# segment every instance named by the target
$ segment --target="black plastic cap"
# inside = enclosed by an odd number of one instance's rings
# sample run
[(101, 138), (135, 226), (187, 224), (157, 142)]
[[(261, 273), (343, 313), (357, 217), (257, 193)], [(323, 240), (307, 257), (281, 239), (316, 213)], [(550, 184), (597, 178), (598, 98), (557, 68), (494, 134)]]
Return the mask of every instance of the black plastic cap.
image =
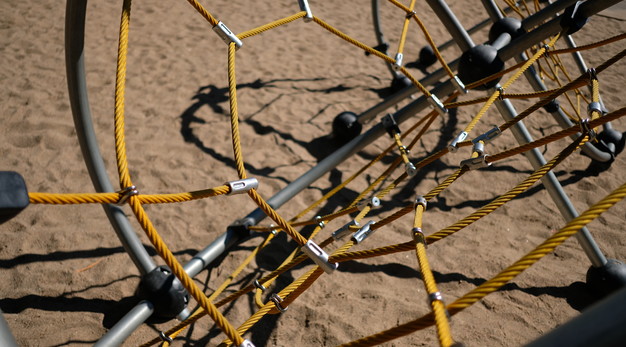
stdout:
[(29, 198), (28, 193), (24, 179), (19, 173), (11, 171), (0, 171), (0, 224), (4, 223), (18, 214), (29, 205)]

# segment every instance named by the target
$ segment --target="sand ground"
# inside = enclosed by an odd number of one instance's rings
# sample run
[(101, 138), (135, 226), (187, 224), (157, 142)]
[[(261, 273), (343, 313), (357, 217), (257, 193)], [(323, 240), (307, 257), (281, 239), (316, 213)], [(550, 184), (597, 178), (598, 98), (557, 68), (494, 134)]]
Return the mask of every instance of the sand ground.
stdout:
[[(133, 2), (126, 99), (126, 129), (130, 174), (141, 193), (169, 193), (205, 189), (236, 179), (230, 136), (226, 47), (186, 1)], [(338, 39), (315, 24), (298, 21), (247, 40), (237, 54), (237, 76), (243, 152), (249, 175), (260, 179), (259, 193), (267, 199), (308, 170), (337, 146), (328, 137), (334, 116), (343, 111), (361, 112), (380, 102), (387, 92), (390, 75), (383, 62)], [(137, 302), (132, 296), (141, 278), (123, 248), (99, 205), (59, 206), (33, 205), (0, 227), (0, 306), (20, 346), (91, 345)], [(77, 141), (68, 99), (64, 63), (64, 4), (50, 0), (32, 2), (5, 0), (0, 3), (0, 105), (1, 113), (0, 170), (14, 170), (23, 176), (30, 192), (94, 192)], [(333, 276), (323, 275), (285, 314), (266, 317), (245, 336), (258, 346), (309, 345), (337, 345), (387, 329), (429, 312), (414, 253), (407, 252), (340, 264)], [(589, 263), (576, 240), (571, 239), (505, 287), (452, 318), (453, 337), (469, 346), (514, 346), (524, 344), (578, 315), (594, 298), (583, 284)], [(541, 184), (467, 229), (428, 248), (429, 259), (441, 292), (449, 303), (493, 276), (565, 225), (562, 217)], [(85, 52), (90, 100), (100, 147), (111, 178), (116, 175), (113, 129), (113, 99), (120, 2), (89, 1)], [(182, 264), (256, 206), (245, 196), (232, 196), (180, 204), (147, 206), (148, 215)], [(454, 223), (521, 181), (533, 170), (523, 156), (517, 156), (495, 164), (487, 170), (471, 172), (432, 202), (424, 217), (424, 230), (428, 234)], [(609, 169), (601, 170), (577, 152), (554, 171), (576, 208), (582, 211), (625, 182), (626, 155), (619, 156)], [(202, 2), (210, 11), (237, 33), (298, 12), (296, 1), (233, 1)], [(383, 205), (370, 219), (379, 220), (444, 180), (469, 153), (461, 150), (434, 163), (383, 199)], [(316, 16), (365, 43), (375, 44), (369, 1), (310, 2)], [(289, 219), (360, 168), (392, 142), (386, 136), (332, 170), (278, 211)], [(623, 202), (588, 225), (606, 256), (626, 261)], [(477, 107), (461, 108), (454, 117), (438, 119), (410, 155), (420, 159), (442, 147), (469, 122)], [(274, 269), (295, 247), (281, 234), (268, 250), (260, 254), (227, 291), (232, 292)], [(259, 236), (237, 247), (198, 277), (196, 283), (210, 294), (260, 241)], [(593, 18), (574, 38), (581, 45), (626, 32), (622, 3), (622, 8)], [(626, 65), (622, 60), (600, 76), (602, 97), (609, 111), (623, 107)], [(332, 212), (347, 204), (392, 161), (390, 156), (323, 206), (320, 214)], [(216, 345), (224, 338), (206, 317), (180, 336), (174, 345)], [(387, 228), (381, 228), (361, 249), (410, 241), (411, 218), (407, 216)], [(395, 50), (402, 27), (402, 13), (386, 2), (382, 8), (385, 32)], [(466, 28), (486, 18), (478, 2), (448, 1)], [(437, 346), (436, 330), (430, 328), (387, 343), (391, 346)], [(257, 309), (251, 296), (222, 309), (228, 319), (238, 326)], [(538, 137), (560, 130), (543, 110), (526, 122), (533, 136)], [(582, 53), (589, 65), (595, 67), (624, 47), (623, 42)], [(145, 324), (126, 341), (127, 346), (141, 344), (172, 324)], [(424, 4), (418, 11), (439, 45), (450, 37)], [(405, 50), (406, 61), (413, 61), (424, 43), (414, 24)], [(290, 271), (269, 289), (278, 291), (312, 267), (306, 264)], [(495, 110), (490, 110), (475, 131), (477, 135), (502, 121)], [(549, 159), (568, 144), (568, 139), (539, 149)], [(493, 152), (516, 145), (510, 133), (494, 142)], [(157, 263), (163, 263), (138, 227), (138, 233)], [(443, 51), (447, 61), (459, 56), (458, 48)], [(532, 102), (515, 100), (514, 105), (521, 111)], [(512, 91), (529, 91), (528, 85), (515, 83)], [(476, 43), (485, 41), (484, 30), (473, 36)], [(625, 131), (626, 121), (617, 120), (614, 128)], [(345, 218), (331, 225), (333, 229), (347, 222)], [(410, 69), (420, 79), (420, 70)]]

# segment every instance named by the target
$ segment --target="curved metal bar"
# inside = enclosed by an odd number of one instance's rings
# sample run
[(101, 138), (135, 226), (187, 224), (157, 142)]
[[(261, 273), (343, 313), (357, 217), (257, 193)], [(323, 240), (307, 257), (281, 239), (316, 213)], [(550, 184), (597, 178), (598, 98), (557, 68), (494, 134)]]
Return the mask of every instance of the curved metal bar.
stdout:
[[(69, 98), (77, 135), (85, 162), (96, 191), (101, 192), (114, 192), (113, 188), (107, 174), (99, 149), (92, 121), (85, 76), (84, 59), (84, 35), (87, 0), (68, 0), (66, 10), (65, 35), (66, 68)], [(113, 205), (103, 205), (105, 212), (124, 247), (142, 275), (152, 271), (156, 266), (132, 228), (122, 209)]]

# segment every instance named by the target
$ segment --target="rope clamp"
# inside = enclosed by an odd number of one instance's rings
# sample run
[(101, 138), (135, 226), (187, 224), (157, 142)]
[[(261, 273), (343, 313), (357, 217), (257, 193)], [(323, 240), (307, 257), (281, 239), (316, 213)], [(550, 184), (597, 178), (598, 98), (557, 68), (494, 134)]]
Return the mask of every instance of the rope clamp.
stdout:
[(308, 240), (306, 244), (301, 247), (301, 250), (328, 274), (332, 273), (333, 271), (337, 269), (338, 265), (337, 263), (330, 263), (328, 254), (312, 240)]
[(485, 133), (484, 133), (472, 140), (473, 143), (475, 144), (482, 141), (486, 144), (490, 142), (494, 139), (501, 135), (502, 132), (498, 126), (494, 126), (494, 128), (493, 128)]
[(410, 150), (404, 145), (400, 145), (402, 146), (399, 146), (399, 150), (408, 156), (410, 154)]
[(475, 158), (472, 158), (464, 160), (460, 163), (461, 168), (462, 167), (467, 165), (468, 169), (473, 170), (487, 167), (491, 165), (491, 162), (486, 162), (487, 155), (483, 154)]
[(467, 94), (468, 92), (468, 91), (463, 83), (458, 76), (459, 75), (455, 75), (451, 80), (455, 87), (459, 92), (463, 94)]
[(242, 47), (243, 43), (223, 22), (219, 21), (217, 25), (213, 27), (213, 31), (227, 44), (230, 44), (231, 42), (235, 43), (236, 47), (237, 50)]
[(409, 19), (416, 15), (418, 13), (414, 10), (413, 10), (409, 12), (407, 12), (406, 19)]
[(254, 287), (261, 290), (263, 292), (267, 291), (266, 290), (266, 287), (261, 284), (260, 283), (258, 280), (255, 280), (253, 283)]
[(313, 20), (313, 16), (307, 0), (298, 0), (298, 1), (301, 11), (305, 11), (307, 13), (306, 14), (303, 18), (304, 21), (307, 22), (307, 23), (312, 21)]
[(374, 208), (380, 206), (380, 199), (375, 196), (370, 199), (365, 199), (361, 200), (357, 203), (357, 207), (359, 211), (361, 211), (367, 206), (371, 206), (369, 207)]
[(288, 307), (282, 307), (281, 302), (282, 304), (283, 300), (278, 294), (274, 293), (273, 293), (270, 298), (271, 301), (274, 302), (276, 308), (282, 313), (283, 313), (288, 310)]
[(583, 134), (587, 134), (589, 137), (589, 141), (593, 141), (596, 137), (596, 133), (594, 129), (589, 127), (589, 118), (585, 118), (580, 121), (581, 131)]
[(426, 237), (425, 236), (421, 228), (417, 227), (412, 229), (413, 238), (416, 243), (420, 243), (427, 247)]
[(250, 341), (246, 339), (242, 340), (244, 341), (237, 347), (255, 347), (255, 345)]
[(429, 303), (430, 305), (431, 303), (431, 306), (434, 301), (439, 301), (443, 303), (443, 298), (442, 294), (439, 291), (431, 293), (428, 295)]
[(457, 144), (458, 146), (458, 143), (463, 141), (467, 138), (468, 134), (467, 132), (463, 131), (462, 132), (458, 134), (448, 146), (448, 148), (451, 153), (455, 153), (458, 149)]
[(504, 89), (500, 86), (499, 86), (495, 88), (498, 93), (499, 93), (498, 95), (498, 99), (499, 101), (503, 101), (504, 99)]
[(441, 101), (436, 95), (432, 94), (429, 96), (428, 101), (431, 105), (439, 114), (443, 116), (448, 113), (448, 111), (445, 107), (443, 103)]
[(322, 219), (322, 217), (318, 215), (317, 217), (316, 215), (314, 219), (315, 221), (322, 230), (325, 226), (325, 222)]
[(480, 141), (479, 142), (475, 142), (473, 145), (473, 147), (472, 151), (478, 153), (478, 156), (480, 156), (484, 155), (484, 142)]
[(590, 81), (595, 80), (597, 80), (597, 73), (595, 68), (589, 68), (588, 67), (587, 72), (589, 75)]
[(351, 233), (351, 226), (359, 226), (359, 224), (356, 220), (352, 220), (343, 226), (332, 233), (332, 236), (334, 240), (339, 240)]
[(352, 241), (353, 241), (357, 244), (358, 244), (364, 240), (372, 234), (375, 230), (371, 229), (371, 226), (376, 223), (374, 222), (376, 221), (369, 221), (352, 236)]
[(237, 180), (224, 183), (230, 187), (230, 192), (226, 195), (240, 194), (245, 193), (253, 189), (258, 188), (258, 180), (255, 178), (247, 178), (245, 179)]
[(544, 52), (544, 56), (547, 58), (550, 54), (550, 46), (548, 44), (544, 44), (543, 46)]
[(407, 162), (405, 165), (405, 170), (408, 176), (411, 177), (415, 176), (417, 172), (417, 170), (415, 166), (412, 162)]
[(597, 112), (599, 116), (600, 115), (604, 114), (603, 109), (602, 111), (602, 106), (600, 102), (592, 102), (588, 104), (587, 111), (588, 116), (591, 117), (593, 116), (593, 112)]
[(427, 201), (423, 196), (419, 195), (416, 197), (415, 204), (418, 205), (422, 205), (424, 209), (425, 211), (427, 207)]
[(392, 139), (393, 138), (395, 134), (400, 134), (401, 132), (397, 123), (395, 119), (392, 114), (389, 113), (382, 118), (381, 122), (386, 131), (389, 135)]
[(118, 192), (121, 196), (117, 203), (115, 203), (116, 205), (121, 206), (126, 203), (131, 196), (138, 195), (138, 191), (136, 188), (136, 186), (132, 185), (132, 186), (125, 188)]
[(393, 65), (394, 70), (398, 71), (401, 69), (403, 61), (403, 54), (401, 53), (397, 53), (395, 57), (395, 61)]
[(172, 343), (173, 341), (173, 340), (170, 336), (166, 335), (162, 330), (159, 334), (160, 339), (165, 342)]

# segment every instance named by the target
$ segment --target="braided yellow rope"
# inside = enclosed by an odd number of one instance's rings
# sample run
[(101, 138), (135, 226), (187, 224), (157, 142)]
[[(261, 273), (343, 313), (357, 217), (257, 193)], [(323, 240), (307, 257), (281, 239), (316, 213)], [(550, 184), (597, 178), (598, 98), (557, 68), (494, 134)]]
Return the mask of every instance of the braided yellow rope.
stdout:
[[(544, 256), (548, 254), (570, 237), (574, 235), (582, 228), (613, 206), (626, 198), (626, 182), (624, 184), (576, 218), (571, 221), (532, 251), (494, 277), (447, 306), (449, 313), (453, 315), (472, 305), (487, 295), (494, 292), (513, 279)], [(417, 319), (367, 337), (344, 344), (341, 346), (374, 346), (414, 332), (432, 325), (434, 320), (432, 314), (427, 314)]]
[[(91, 203), (106, 204), (118, 203), (125, 194), (119, 193), (71, 193), (67, 194), (57, 193), (51, 193), (29, 192), (30, 203), (49, 204), (87, 204)], [(177, 203), (195, 200), (221, 195), (227, 194), (231, 191), (229, 186), (219, 186), (219, 187), (190, 192), (169, 194), (137, 195), (141, 204)]]
[(307, 12), (303, 11), (295, 14), (275, 21), (264, 25), (257, 28), (246, 31), (239, 34), (236, 36), (241, 40), (257, 35), (261, 33), (278, 27), (289, 23), (305, 16)]
[(211, 13), (210, 13), (196, 0), (187, 0), (213, 27), (217, 25), (218, 24), (218, 20), (213, 17)]
[(425, 206), (418, 203), (415, 207), (415, 214), (413, 228), (413, 238), (415, 242), (415, 251), (422, 276), (425, 288), (430, 298), (430, 303), (434, 314), (437, 332), (441, 347), (447, 347), (453, 344), (453, 340), (451, 335), (449, 323), (448, 319), (446, 315), (445, 306), (443, 302), (437, 295), (439, 293), (434, 276), (431, 270), (426, 253), (425, 240), (422, 231), (422, 219)]

